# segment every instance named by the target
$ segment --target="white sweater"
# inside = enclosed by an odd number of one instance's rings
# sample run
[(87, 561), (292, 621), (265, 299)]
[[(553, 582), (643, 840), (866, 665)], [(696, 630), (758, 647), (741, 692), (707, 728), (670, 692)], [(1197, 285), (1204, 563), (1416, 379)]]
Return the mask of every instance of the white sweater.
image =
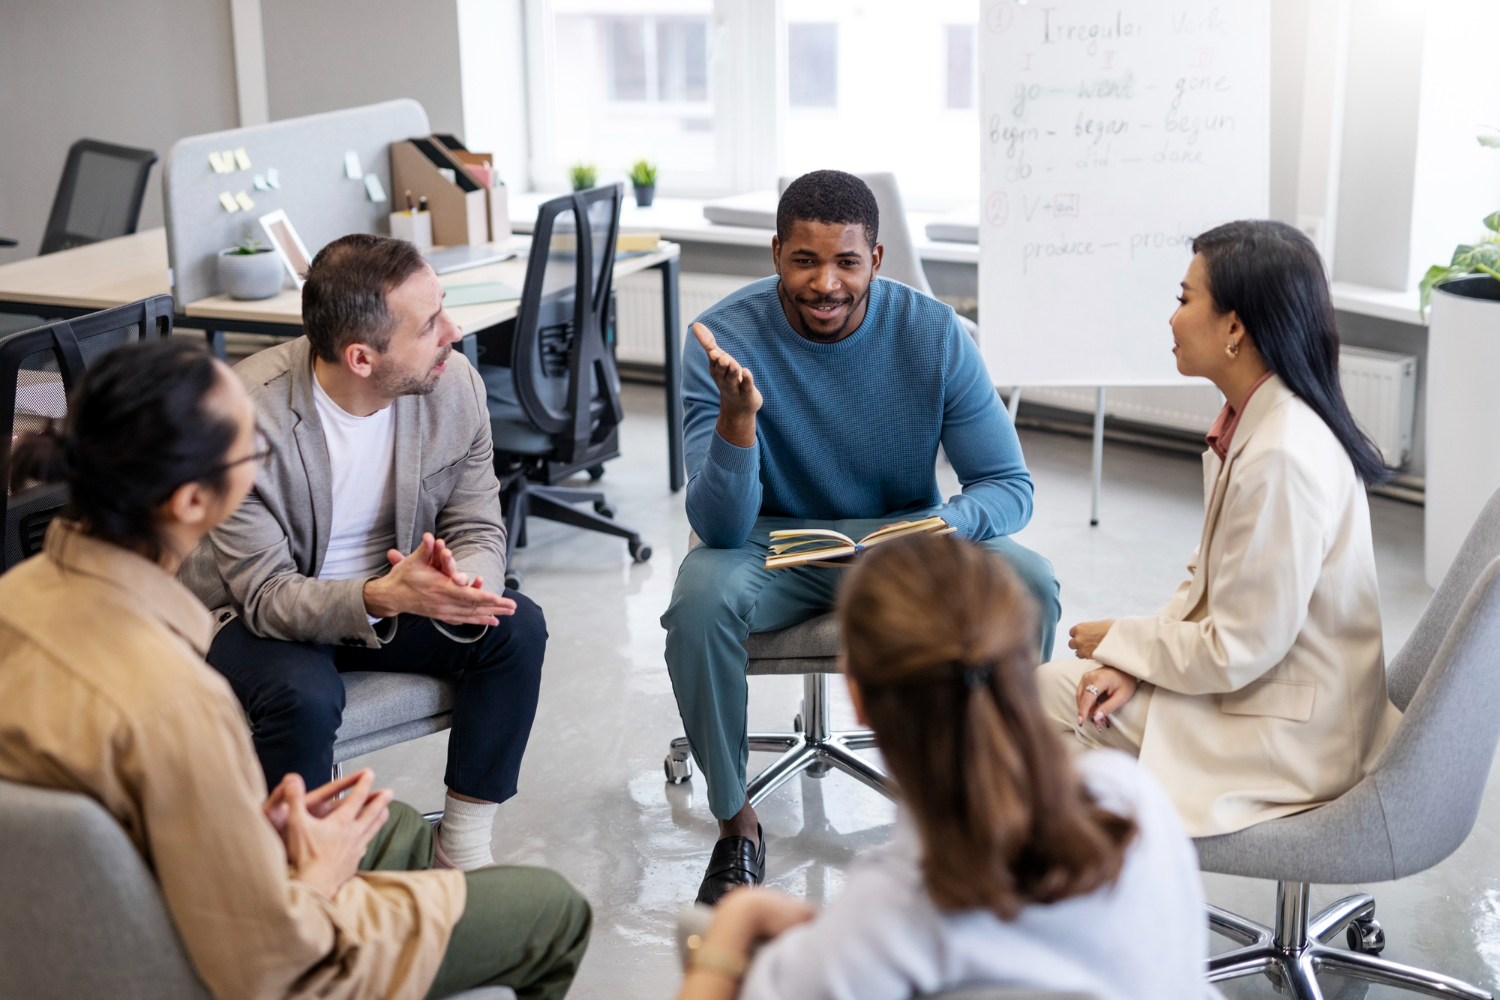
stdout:
[(915, 824), (902, 811), (890, 842), (862, 857), (851, 868), (843, 894), (814, 920), (787, 932), (760, 950), (745, 981), (741, 1000), (899, 1000), (961, 986), (996, 985), (1082, 991), (1106, 1000), (1218, 996), (1204, 981), (1209, 937), (1196, 855), (1165, 792), (1132, 757), (1113, 751), (1094, 751), (1077, 763), (1090, 789), (1104, 808), (1134, 818), (1139, 828), (1118, 881), (1088, 895), (1024, 909), (1013, 922), (1003, 921), (988, 911), (942, 912), (927, 897), (920, 870), (921, 848)]

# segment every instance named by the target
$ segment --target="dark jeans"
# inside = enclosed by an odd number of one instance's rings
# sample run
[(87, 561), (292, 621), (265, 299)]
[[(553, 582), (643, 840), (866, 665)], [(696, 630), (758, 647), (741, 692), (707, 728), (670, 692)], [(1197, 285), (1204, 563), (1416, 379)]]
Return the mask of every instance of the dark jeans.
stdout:
[(344, 671), (383, 671), (427, 674), (452, 680), (455, 693), (445, 784), (452, 792), (498, 803), (516, 794), (518, 773), (535, 715), (547, 633), (542, 610), (526, 596), (506, 589), (505, 595), (518, 603), (515, 615), (503, 617), (476, 642), (462, 645), (445, 637), (424, 617), (402, 614), (394, 640), (377, 649), (291, 642), (257, 637), (238, 618), (221, 628), (210, 648), (207, 661), (227, 678), (248, 715), (256, 750), (270, 788), (289, 772), (300, 773), (310, 789), (328, 782), (332, 770), (333, 746), (345, 703), (345, 689), (339, 674)]

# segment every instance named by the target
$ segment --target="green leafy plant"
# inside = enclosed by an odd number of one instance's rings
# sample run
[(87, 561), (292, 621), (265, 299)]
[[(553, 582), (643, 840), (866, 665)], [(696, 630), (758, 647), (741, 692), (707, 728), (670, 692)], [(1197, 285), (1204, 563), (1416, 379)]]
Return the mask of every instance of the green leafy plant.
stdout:
[(1494, 212), (1482, 221), (1488, 232), (1481, 240), (1473, 244), (1461, 244), (1456, 248), (1451, 261), (1448, 265), (1432, 265), (1420, 281), (1420, 308), (1425, 312), (1429, 305), (1432, 289), (1444, 281), (1476, 274), (1483, 274), (1500, 281), (1500, 212)]
[(569, 168), (569, 175), (573, 190), (578, 191), (584, 190), (594, 187), (597, 181), (598, 172), (596, 164), (576, 163)]
[(269, 252), (271, 248), (255, 237), (248, 235), (235, 242), (234, 248), (230, 251), (230, 255), (251, 255)]
[(656, 183), (658, 169), (656, 165), (645, 159), (640, 159), (633, 164), (628, 175), (633, 185), (642, 187), (651, 186)]

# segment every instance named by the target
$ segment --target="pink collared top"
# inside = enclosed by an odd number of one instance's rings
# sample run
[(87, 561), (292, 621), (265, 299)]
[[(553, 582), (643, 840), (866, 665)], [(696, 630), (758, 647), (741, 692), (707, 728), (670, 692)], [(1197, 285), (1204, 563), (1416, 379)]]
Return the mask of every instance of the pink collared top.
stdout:
[[(1207, 444), (1221, 460), (1225, 460), (1244, 408), (1237, 412), (1226, 402), (1206, 436)], [(1274, 373), (1267, 370), (1252, 386), (1245, 400), (1246, 406), (1254, 394)]]

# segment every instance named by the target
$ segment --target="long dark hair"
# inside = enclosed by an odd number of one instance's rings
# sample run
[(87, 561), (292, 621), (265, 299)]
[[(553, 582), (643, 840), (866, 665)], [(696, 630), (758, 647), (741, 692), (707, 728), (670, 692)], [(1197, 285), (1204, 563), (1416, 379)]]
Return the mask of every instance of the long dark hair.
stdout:
[(884, 543), (866, 554), (850, 575), (837, 602), (847, 669), (859, 686), (866, 713), (922, 836), (924, 885), (935, 904), (945, 910), (986, 909), (1009, 921), (1030, 903), (1049, 903), (1088, 893), (1117, 879), (1137, 826), (1096, 804), (1044, 715), (1034, 677), (1038, 659), (1034, 606), (1014, 573), (999, 556), (952, 536), (925, 535)]
[(219, 386), (218, 368), (207, 352), (183, 341), (151, 339), (124, 345), (96, 360), (70, 395), (65, 424), (54, 422), (41, 431), (22, 437), (13, 451), (9, 481), (13, 493), (32, 483), (66, 483), (71, 501), (62, 516), (79, 522), (85, 533), (158, 559), (161, 551), (155, 512), (183, 483), (202, 482), (221, 490), (225, 483), (225, 457), (239, 432), (235, 420), (209, 401)]
[(1236, 312), (1269, 368), (1324, 421), (1346, 451), (1357, 473), (1369, 485), (1381, 483), (1391, 476), (1373, 442), (1357, 427), (1344, 398), (1338, 373), (1339, 341), (1330, 293), (1321, 258), (1310, 240), (1297, 229), (1280, 221), (1250, 220), (1226, 223), (1196, 237), (1192, 250), (1205, 258), (1210, 293), (1218, 313)]

